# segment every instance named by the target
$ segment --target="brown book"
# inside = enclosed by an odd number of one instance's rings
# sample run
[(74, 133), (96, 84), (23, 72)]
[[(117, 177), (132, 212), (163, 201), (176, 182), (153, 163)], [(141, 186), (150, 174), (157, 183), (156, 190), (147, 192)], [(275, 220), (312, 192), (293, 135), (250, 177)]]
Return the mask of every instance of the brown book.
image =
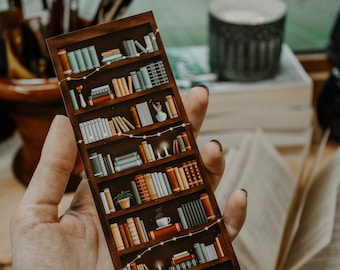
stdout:
[(178, 169), (183, 183), (184, 187), (185, 190), (190, 188), (188, 180), (184, 171), (184, 168), (183, 167), (179, 167)]
[(121, 97), (122, 95), (120, 88), (118, 84), (118, 82), (117, 78), (113, 78), (115, 79), (112, 79), (112, 83), (115, 94), (117, 98)]
[(150, 173), (146, 173), (145, 175), (144, 173), (144, 179), (147, 186), (147, 188), (149, 192), (151, 200), (157, 199), (158, 198), (156, 190)]
[(109, 126), (112, 133), (112, 135), (116, 135), (117, 134), (116, 129), (114, 125), (112, 118), (111, 120), (107, 121), (109, 122)]
[(121, 224), (117, 227), (119, 227), (119, 230), (124, 244), (125, 248), (129, 248), (130, 247), (128, 239), (125, 231), (124, 226), (125, 225)]
[(202, 184), (203, 184), (203, 179), (201, 174), (196, 160), (192, 160), (192, 163), (194, 170), (197, 180), (197, 181), (199, 185)]
[(171, 118), (175, 118), (178, 117), (178, 113), (176, 108), (174, 100), (172, 95), (168, 95), (167, 94), (166, 99), (168, 103), (169, 109), (171, 113)]
[(195, 259), (195, 255), (193, 254), (188, 254), (188, 255), (178, 258), (173, 258), (171, 262), (171, 263), (174, 267), (177, 263), (178, 264), (191, 260), (190, 261), (193, 259)]
[(117, 80), (118, 86), (119, 87), (121, 96), (125, 96), (126, 95), (125, 90), (123, 84), (122, 78), (118, 78)]
[(133, 245), (137, 245), (141, 244), (141, 243), (137, 230), (136, 225), (134, 221), (133, 217), (130, 217), (126, 219), (128, 227), (130, 231), (133, 243), (135, 244)]
[(147, 158), (144, 151), (142, 144), (139, 144), (138, 147), (139, 153), (144, 164), (148, 162), (147, 159)]
[(110, 224), (110, 226), (113, 237), (116, 247), (117, 251), (120, 251), (125, 249), (124, 243), (122, 237), (120, 233), (119, 228), (117, 223), (112, 223), (114, 224)]
[(132, 236), (127, 223), (123, 223), (123, 225), (125, 233), (126, 236), (130, 247), (133, 246), (134, 246), (134, 242), (133, 241)]
[(135, 180), (137, 188), (141, 198), (142, 202), (147, 202), (151, 200), (151, 198), (146, 184), (144, 179), (144, 175), (143, 174), (139, 174), (135, 176)]
[(200, 185), (199, 184), (195, 171), (195, 169), (194, 169), (192, 161), (187, 161), (187, 166), (191, 175), (192, 181), (192, 183), (196, 186)]
[(195, 182), (194, 184), (190, 171), (188, 167), (188, 164), (185, 162), (183, 162), (182, 165), (182, 167), (186, 176), (186, 178), (188, 182), (189, 188), (193, 188), (191, 187), (195, 186)]
[(134, 217), (133, 219), (136, 226), (137, 231), (140, 239), (142, 243), (148, 242), (147, 241), (147, 240), (144, 234), (144, 233), (141, 222), (139, 217)]
[(133, 130), (134, 128), (135, 130), (135, 126), (123, 116), (121, 117), (124, 122), (129, 128)]
[(128, 85), (129, 93), (132, 94), (133, 94), (133, 91), (132, 78), (130, 74), (128, 77)]
[(177, 192), (181, 191), (181, 189), (177, 180), (177, 178), (173, 167), (167, 167), (165, 170), (169, 180), (170, 184), (171, 187), (173, 192)]
[(111, 98), (109, 94), (99, 97), (90, 99), (88, 102), (90, 106), (106, 101), (111, 100)]
[(164, 236), (178, 232), (180, 232), (182, 229), (182, 224), (179, 222), (172, 224), (166, 227), (161, 228), (153, 230), (148, 233), (150, 239), (155, 240), (156, 238)]
[(123, 78), (120, 78), (123, 88), (124, 92), (125, 95), (129, 95), (130, 93), (127, 83), (125, 77), (121, 77)]
[(176, 167), (173, 167), (178, 184), (179, 182), (180, 190), (183, 190), (181, 191), (185, 190), (185, 188), (183, 180), (178, 167), (174, 166)]
[(188, 136), (186, 132), (182, 132), (181, 135), (186, 148), (186, 150), (191, 150), (191, 147)]
[(140, 144), (142, 144), (143, 150), (145, 154), (147, 161), (147, 162), (151, 162), (153, 161), (149, 148), (147, 141), (144, 141)]
[(131, 106), (130, 109), (132, 115), (136, 128), (140, 128), (141, 127), (141, 123), (139, 117), (135, 106)]
[(200, 198), (203, 204), (204, 209), (206, 213), (208, 221), (209, 220), (215, 220), (216, 218), (216, 216), (213, 210), (210, 200), (209, 195), (206, 193), (202, 193), (201, 195), (200, 193)]
[(58, 52), (58, 56), (60, 60), (61, 65), (63, 70), (63, 72), (65, 75), (69, 75), (73, 73), (72, 72), (69, 61), (67, 55), (67, 53), (65, 49), (59, 49)]
[(224, 239), (221, 233), (220, 233), (218, 234), (217, 235), (217, 240), (221, 249), (222, 256), (225, 257), (227, 253), (225, 252), (225, 248)]

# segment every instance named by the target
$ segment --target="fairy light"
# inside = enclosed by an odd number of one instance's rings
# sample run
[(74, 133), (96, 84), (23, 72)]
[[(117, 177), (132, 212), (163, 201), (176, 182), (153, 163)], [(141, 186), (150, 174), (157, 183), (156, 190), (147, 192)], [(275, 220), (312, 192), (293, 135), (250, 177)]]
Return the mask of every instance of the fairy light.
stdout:
[[(108, 66), (115, 62), (113, 62), (109, 61), (104, 64), (96, 68), (91, 72), (87, 75), (86, 75), (79, 77), (69, 77), (69, 76), (64, 79), (60, 80), (58, 83), (60, 86), (62, 82), (67, 81), (74, 81), (85, 80), (93, 75), (98, 72), (106, 66)], [(145, 53), (142, 52), (132, 57), (139, 57)], [(154, 34), (156, 35), (159, 33), (159, 29), (157, 28)], [(122, 60), (123, 60), (129, 57), (125, 56), (124, 57)]]
[(133, 260), (128, 263), (127, 263), (125, 267), (118, 269), (120, 270), (124, 270), (124, 268), (129, 266), (130, 265), (143, 257), (143, 255), (155, 248), (157, 247), (166, 245), (168, 243), (177, 241), (179, 239), (183, 239), (188, 238), (206, 231), (208, 230), (215, 225), (221, 222), (222, 222), (223, 218), (223, 217), (216, 220), (216, 221), (205, 227), (199, 230), (180, 236), (174, 237), (170, 239), (163, 241), (160, 242), (154, 245), (149, 247), (136, 256)]

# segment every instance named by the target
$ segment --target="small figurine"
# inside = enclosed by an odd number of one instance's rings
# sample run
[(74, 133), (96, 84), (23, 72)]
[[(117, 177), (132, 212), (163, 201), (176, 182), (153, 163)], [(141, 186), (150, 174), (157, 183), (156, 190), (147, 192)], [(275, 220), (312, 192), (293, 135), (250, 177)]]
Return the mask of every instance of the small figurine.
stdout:
[(166, 113), (162, 111), (162, 106), (160, 102), (158, 101), (152, 104), (154, 109), (155, 109), (157, 113), (155, 117), (158, 122), (162, 122), (166, 120), (167, 119), (167, 115)]

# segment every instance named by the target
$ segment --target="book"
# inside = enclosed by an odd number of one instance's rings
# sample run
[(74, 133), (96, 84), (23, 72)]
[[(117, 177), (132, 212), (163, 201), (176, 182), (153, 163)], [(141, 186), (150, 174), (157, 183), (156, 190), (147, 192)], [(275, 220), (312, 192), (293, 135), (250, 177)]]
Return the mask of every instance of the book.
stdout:
[[(205, 84), (209, 89), (209, 103), (206, 118), (201, 129), (201, 135), (213, 138), (215, 133), (222, 133), (226, 137), (233, 139), (233, 131), (242, 132), (254, 131), (258, 126), (269, 133), (282, 134), (290, 132), (290, 137), (296, 135), (296, 141), (300, 139), (299, 134), (311, 127), (314, 119), (314, 113), (312, 103), (312, 81), (288, 45), (283, 44), (280, 62), (280, 70), (274, 78), (252, 82), (218, 81), (216, 74), (211, 73), (209, 65), (209, 53), (208, 46), (167, 47), (167, 51), (174, 74), (182, 96), (184, 97), (190, 88), (199, 84)], [(280, 143), (290, 146), (290, 142), (284, 140)], [(300, 146), (304, 143), (300, 141)]]
[[(337, 269), (340, 265), (339, 255), (332, 252), (339, 243), (337, 222), (340, 215), (339, 193), (340, 157), (340, 149), (327, 161), (320, 167), (320, 162), (329, 132), (326, 132), (320, 143), (319, 149), (312, 164), (307, 167), (306, 158), (310, 150), (310, 141), (306, 143), (301, 155), (300, 167), (293, 173), (276, 148), (271, 143), (263, 132), (257, 131), (243, 140), (242, 144), (229, 150), (226, 156), (229, 168), (223, 177), (215, 192), (220, 209), (224, 209), (225, 199), (234, 189), (245, 188), (248, 193), (248, 200), (247, 219), (240, 233), (233, 243), (234, 248), (240, 263), (241, 269), (260, 269), (267, 270), (320, 269), (321, 262), (323, 262), (322, 269)], [(257, 228), (255, 234), (253, 228)]]

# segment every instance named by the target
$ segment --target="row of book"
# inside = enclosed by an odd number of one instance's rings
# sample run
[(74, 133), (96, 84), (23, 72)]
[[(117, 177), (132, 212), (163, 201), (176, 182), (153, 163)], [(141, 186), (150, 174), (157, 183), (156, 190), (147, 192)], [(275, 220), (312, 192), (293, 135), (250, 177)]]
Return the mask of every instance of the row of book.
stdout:
[(149, 268), (144, 264), (136, 264), (135, 262), (131, 262), (133, 263), (130, 263), (126, 266), (123, 268), (121, 269), (124, 270), (149, 270)]
[(183, 228), (180, 222), (177, 222), (168, 226), (148, 231), (145, 226), (144, 221), (138, 217), (128, 217), (125, 222), (120, 224), (116, 223), (109, 224), (117, 250), (118, 251), (124, 250), (131, 247), (154, 240), (160, 237), (178, 232), (184, 229)]
[[(148, 231), (145, 226), (144, 221), (137, 217), (131, 217), (127, 218), (125, 222), (121, 224), (115, 223), (110, 224), (111, 231), (118, 251), (123, 250), (127, 248), (154, 240), (160, 237), (173, 234), (181, 231), (190, 227), (198, 226), (207, 222), (208, 222), (208, 215), (211, 213), (212, 209), (209, 198), (206, 193), (203, 193), (200, 199), (191, 201), (181, 205), (183, 212), (188, 212), (185, 214), (188, 218), (183, 224), (180, 212), (179, 215), (181, 222), (176, 222), (167, 226)], [(189, 227), (185, 224), (189, 224), (189, 218), (191, 222)]]
[[(96, 68), (101, 66), (97, 53), (95, 46), (91, 45), (92, 46), (85, 47), (71, 51), (68, 51), (64, 48), (58, 50), (58, 54), (60, 61), (62, 67), (65, 75), (75, 74)], [(102, 64), (105, 64), (113, 62), (124, 59), (127, 57), (133, 57), (141, 55), (137, 52), (137, 48), (143, 53), (147, 53), (157, 51), (159, 48), (154, 33), (150, 33), (144, 36), (145, 46), (142, 45), (139, 41), (135, 40), (125, 40), (122, 42), (122, 46), (126, 55), (122, 54), (119, 48), (110, 49), (101, 53), (102, 61), (101, 59)]]
[[(165, 172), (154, 172), (135, 175), (134, 179), (130, 182), (134, 197), (137, 204), (141, 204), (147, 202), (173, 194), (175, 192), (183, 191), (194, 187), (203, 184), (203, 181), (199, 169), (198, 169), (196, 160), (190, 160), (192, 161), (183, 162), (182, 166), (177, 167), (175, 166), (171, 166), (167, 167)], [(116, 211), (109, 188), (105, 188), (100, 194), (106, 215)], [(207, 194), (203, 194), (201, 200), (203, 203), (206, 214), (208, 214), (207, 219), (210, 220), (214, 219), (214, 215), (212, 217), (208, 202), (207, 204), (204, 197)], [(184, 216), (182, 223), (184, 224), (188, 224)]]
[(168, 83), (169, 81), (164, 65), (164, 64), (161, 60), (156, 62), (152, 62), (145, 66), (140, 67), (139, 70), (131, 71), (129, 75), (125, 77), (114, 78), (111, 80), (114, 92), (117, 98), (129, 95), (143, 90), (150, 89), (157, 86)]
[[(154, 123), (153, 117), (152, 116), (147, 102), (141, 102), (131, 107), (130, 110), (132, 114), (133, 120), (136, 124), (136, 126), (131, 122), (124, 116), (114, 116), (110, 119), (106, 118), (97, 118), (80, 123), (79, 125), (83, 140), (84, 143), (86, 144), (98, 141), (107, 138), (111, 137), (118, 134), (126, 133), (130, 131), (143, 126), (150, 125)], [(170, 100), (173, 106), (166, 105), (167, 108), (173, 107), (173, 110), (177, 113), (176, 107), (174, 105), (173, 99), (171, 95), (168, 95), (165, 104), (168, 104)], [(173, 118), (173, 114), (169, 108), (169, 118)], [(178, 148), (179, 146), (175, 146)]]
[(83, 141), (86, 144), (98, 141), (107, 138), (111, 137), (115, 135), (125, 133), (131, 130), (135, 130), (135, 126), (127, 119), (123, 116), (115, 116), (110, 119), (106, 118), (98, 118), (79, 123), (80, 130), (82, 135)]
[(139, 41), (134, 39), (124, 40), (122, 43), (125, 54), (129, 57), (133, 57), (138, 56), (142, 53), (148, 53), (156, 51), (160, 50), (159, 49), (156, 39), (155, 35), (152, 31), (146, 35), (143, 36), (144, 41), (145, 45), (143, 46)]
[[(113, 173), (119, 172), (148, 163), (170, 156), (170, 155), (166, 147), (164, 147), (165, 153), (164, 157), (161, 156), (160, 152), (157, 152), (157, 158), (151, 144), (146, 141), (142, 141), (138, 146), (139, 152), (135, 151), (131, 152), (112, 158), (110, 154), (103, 155), (102, 153), (94, 152), (90, 153), (89, 156), (90, 161), (95, 177), (101, 177), (106, 176)], [(179, 146), (178, 152), (184, 152), (191, 148), (189, 141), (188, 141), (186, 132), (182, 132), (181, 134), (177, 135), (176, 139), (176, 143), (172, 143)], [(196, 171), (195, 180), (191, 177), (189, 179), (189, 173), (186, 174), (182, 173), (184, 175), (180, 177), (182, 178), (177, 177), (180, 186), (189, 186), (189, 181), (201, 181), (200, 173)], [(85, 144), (93, 137), (88, 136), (86, 126), (81, 125), (82, 132)], [(104, 122), (105, 124), (107, 119), (101, 120), (103, 119), (99, 118), (98, 125), (99, 126)], [(101, 133), (101, 136), (105, 136), (102, 134), (107, 134), (112, 136), (108, 128), (106, 132)], [(98, 134), (97, 137), (93, 135), (95, 138), (100, 138)], [(182, 167), (181, 171), (185, 169)]]
[(62, 67), (65, 75), (75, 74), (96, 68), (100, 67), (99, 59), (94, 45), (67, 52), (64, 48), (58, 50), (58, 54), (60, 61)]
[(216, 215), (214, 214), (212, 206), (207, 193), (200, 194), (200, 199), (198, 199), (181, 204), (181, 206), (177, 208), (178, 215), (182, 224), (183, 228), (186, 229), (204, 224), (209, 221), (216, 219)]
[(114, 157), (113, 161), (110, 154), (103, 155), (102, 153), (94, 152), (89, 154), (89, 158), (94, 174), (95, 178), (106, 176), (114, 173), (123, 171), (143, 164), (142, 160), (137, 151), (131, 152), (120, 156)]
[(224, 256), (223, 248), (222, 248), (220, 239), (220, 235), (216, 236), (214, 242), (211, 244), (206, 245), (206, 244), (199, 242), (193, 244), (194, 253), (190, 253), (189, 251), (185, 251), (177, 253), (172, 256), (171, 264), (168, 268), (168, 270), (183, 270), (188, 269), (195, 266), (215, 260)]

